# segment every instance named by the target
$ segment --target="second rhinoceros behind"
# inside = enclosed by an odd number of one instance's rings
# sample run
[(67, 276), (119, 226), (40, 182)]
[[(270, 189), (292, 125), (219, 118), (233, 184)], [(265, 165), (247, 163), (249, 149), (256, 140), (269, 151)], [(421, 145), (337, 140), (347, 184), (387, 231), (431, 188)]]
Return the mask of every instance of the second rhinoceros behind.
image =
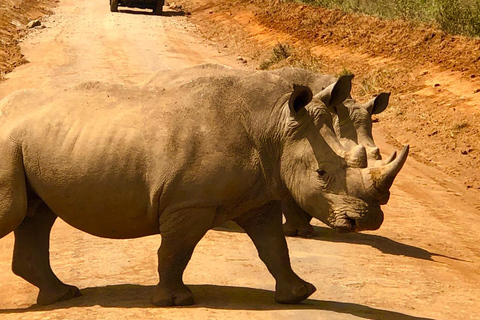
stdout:
[[(350, 160), (354, 161), (358, 159), (362, 161), (355, 163), (350, 163), (351, 166), (363, 167), (370, 166), (380, 165), (382, 162), (379, 148), (375, 144), (372, 133), (372, 115), (381, 113), (385, 110), (388, 104), (390, 94), (383, 92), (364, 104), (359, 104), (351, 97), (336, 105), (329, 106), (333, 119), (333, 127), (340, 142), (341, 146), (337, 146), (337, 152), (340, 153), (356, 148), (356, 152), (366, 152), (367, 156), (367, 161), (360, 156)], [(314, 236), (314, 229), (310, 224), (311, 216), (299, 207), (297, 203), (289, 196), (282, 203), (283, 210), (286, 220), (284, 227), (284, 234), (291, 236), (311, 237)], [(286, 81), (308, 86), (314, 93), (322, 90), (338, 80), (337, 78), (331, 75), (320, 74), (299, 68), (287, 67), (272, 71)], [(338, 225), (330, 225), (339, 231), (344, 232), (349, 232), (358, 230), (350, 225), (342, 223)], [(389, 192), (383, 192), (384, 197), (379, 204), (386, 204), (389, 196)], [(391, 163), (396, 157), (395, 151), (383, 164)], [(373, 229), (371, 225), (369, 229)]]
[(283, 303), (298, 303), (315, 292), (315, 287), (299, 278), (291, 269), (287, 247), (282, 230), (281, 199), (288, 193), (310, 214), (324, 221), (346, 223), (363, 228), (378, 224), (383, 215), (377, 200), (391, 184), (406, 158), (406, 151), (392, 165), (371, 169), (349, 168), (344, 158), (333, 151), (324, 136), (334, 137), (328, 105), (345, 99), (349, 95), (350, 81), (343, 79), (313, 97), (311, 90), (304, 86), (292, 86), (280, 77), (266, 72), (256, 72), (242, 75), (194, 76), (163, 88), (130, 88), (90, 83), (50, 96), (34, 91), (20, 91), (6, 98), (0, 103), (0, 183), (0, 238), (14, 231), (15, 243), (12, 271), (40, 289), (37, 302), (42, 305), (79, 296), (79, 290), (60, 281), (51, 270), (49, 259), (49, 234), (55, 219), (59, 217), (76, 228), (97, 236), (123, 239), (162, 233), (162, 242), (158, 252), (160, 281), (153, 292), (152, 303), (161, 306), (193, 304), (193, 295), (181, 278), (196, 245), (208, 230), (228, 220), (233, 220), (243, 227), (256, 246), (262, 259), (276, 280), (276, 301)]

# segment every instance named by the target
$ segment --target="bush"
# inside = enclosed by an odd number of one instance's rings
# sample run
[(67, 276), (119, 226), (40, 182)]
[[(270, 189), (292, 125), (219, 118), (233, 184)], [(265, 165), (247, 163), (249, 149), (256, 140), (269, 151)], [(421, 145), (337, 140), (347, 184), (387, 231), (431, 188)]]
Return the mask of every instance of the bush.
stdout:
[(460, 34), (470, 36), (480, 36), (480, 0), (298, 0), (298, 1), (333, 9), (339, 9), (348, 12), (355, 12), (391, 19), (397, 18), (436, 25), (443, 30), (453, 34)]
[(436, 17), (436, 21), (439, 25), (441, 29), (451, 33), (468, 35), (471, 36), (480, 36), (480, 1), (474, 1), (473, 2), (454, 0), (438, 0), (438, 12)]
[(291, 51), (292, 51), (289, 45), (288, 44), (284, 44), (278, 43), (272, 50), (272, 54), (270, 58), (259, 65), (261, 70), (265, 70), (269, 68), (271, 66), (277, 63), (286, 59), (291, 56)]

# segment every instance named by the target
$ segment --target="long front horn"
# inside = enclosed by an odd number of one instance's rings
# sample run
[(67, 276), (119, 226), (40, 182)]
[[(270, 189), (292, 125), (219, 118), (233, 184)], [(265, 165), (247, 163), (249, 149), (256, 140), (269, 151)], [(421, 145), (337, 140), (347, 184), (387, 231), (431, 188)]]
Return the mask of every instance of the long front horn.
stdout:
[(374, 167), (381, 167), (390, 163), (394, 160), (396, 159), (397, 153), (395, 150), (386, 160), (376, 160), (374, 164)]
[(396, 176), (402, 168), (408, 156), (409, 150), (409, 145), (406, 145), (402, 151), (397, 158), (393, 161), (379, 168), (377, 172), (372, 176), (373, 180), (374, 186), (377, 192), (383, 193), (388, 191), (392, 184)]

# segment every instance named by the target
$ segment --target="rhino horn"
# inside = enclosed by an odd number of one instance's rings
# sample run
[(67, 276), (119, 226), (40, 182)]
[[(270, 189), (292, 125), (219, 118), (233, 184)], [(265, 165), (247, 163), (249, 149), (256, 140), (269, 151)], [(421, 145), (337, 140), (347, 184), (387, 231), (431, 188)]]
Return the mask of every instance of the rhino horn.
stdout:
[(377, 172), (373, 177), (374, 181), (374, 185), (377, 192), (382, 193), (387, 193), (392, 184), (396, 176), (402, 168), (407, 158), (409, 150), (409, 145), (406, 145), (402, 151), (396, 159), (385, 165), (379, 168)]
[(385, 164), (389, 164), (390, 163), (394, 160), (396, 159), (397, 153), (395, 150), (385, 161)]
[(386, 160), (377, 160), (375, 161), (373, 166), (376, 167), (381, 167), (390, 163), (394, 160), (396, 159), (397, 153), (395, 150)]
[(349, 151), (345, 153), (345, 159), (347, 163), (348, 166), (356, 168), (366, 168), (367, 166), (367, 155), (366, 148), (362, 145), (357, 145)]
[(342, 76), (334, 83), (330, 85), (315, 95), (315, 99), (316, 98), (320, 100), (328, 107), (334, 107), (340, 104), (347, 99), (350, 94), (351, 88), (351, 83), (354, 76), (351, 74)]

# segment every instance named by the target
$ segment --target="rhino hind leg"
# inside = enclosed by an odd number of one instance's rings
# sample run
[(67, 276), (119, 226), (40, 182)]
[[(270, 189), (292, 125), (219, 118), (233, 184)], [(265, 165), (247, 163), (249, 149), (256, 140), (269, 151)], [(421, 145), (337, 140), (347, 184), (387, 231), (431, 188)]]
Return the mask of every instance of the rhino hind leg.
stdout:
[(275, 300), (280, 303), (291, 304), (298, 303), (306, 299), (317, 290), (312, 284), (303, 280), (295, 274), (291, 267), (287, 245), (282, 228), (282, 215), (280, 203), (275, 201), (268, 204), (236, 220), (236, 221), (246, 232), (252, 240), (258, 251), (260, 258), (264, 262), (276, 281), (276, 289)]
[(39, 293), (37, 299), (38, 305), (46, 305), (61, 301), (70, 299), (81, 295), (79, 289), (73, 286), (66, 285), (58, 279), (51, 269), (49, 255), (49, 241), (51, 229), (57, 217), (43, 202), (37, 203), (33, 206), (29, 206), (27, 216), (20, 225), (14, 232), (15, 241), (12, 268), (13, 272), (35, 286), (39, 288)]
[(14, 141), (0, 141), (0, 155), (2, 155), (0, 166), (0, 239), (12, 232), (20, 225), (27, 212), (27, 195), (24, 170), (23, 169), (22, 157), (20, 147), (15, 145)]
[(158, 270), (160, 278), (160, 282), (155, 288), (152, 297), (152, 303), (160, 307), (173, 306), (183, 306), (195, 304), (193, 294), (189, 288), (183, 283), (183, 273), (193, 253), (195, 246), (212, 226), (215, 215), (215, 208), (191, 208), (174, 212), (163, 212), (160, 218), (160, 231), (162, 239), (158, 254), (159, 263)]
[(293, 199), (294, 198), (290, 198), (282, 202), (282, 211), (285, 217), (286, 221), (283, 228), (284, 235), (289, 236), (296, 236), (306, 238), (312, 238), (315, 234), (314, 230), (310, 222), (312, 217), (301, 208), (298, 205)]

